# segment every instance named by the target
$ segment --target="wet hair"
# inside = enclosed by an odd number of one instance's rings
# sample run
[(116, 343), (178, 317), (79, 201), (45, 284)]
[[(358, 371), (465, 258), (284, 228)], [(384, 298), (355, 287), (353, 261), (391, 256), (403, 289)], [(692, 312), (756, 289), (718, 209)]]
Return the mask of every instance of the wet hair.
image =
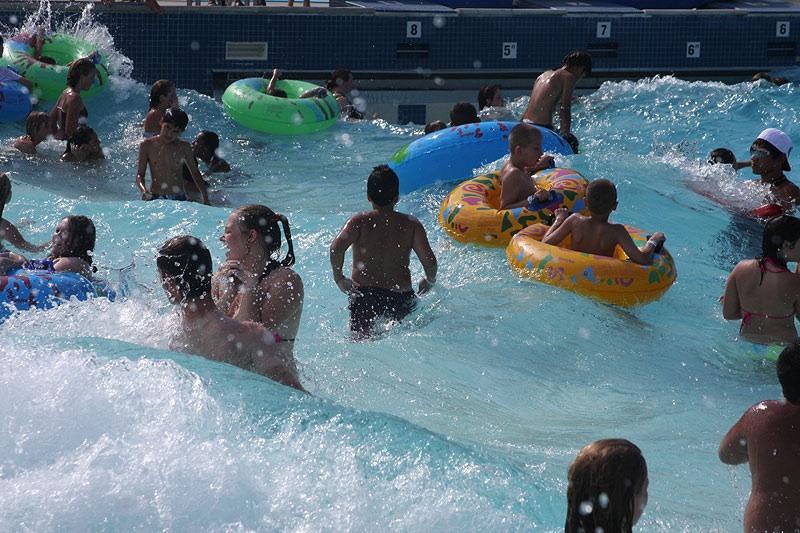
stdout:
[[(800, 238), (800, 219), (787, 215), (781, 215), (768, 220), (764, 227), (762, 241), (762, 254), (756, 258), (762, 267), (765, 260), (769, 259), (779, 265), (786, 266), (786, 260), (781, 256), (780, 251), (784, 243), (796, 243)], [(763, 270), (761, 279), (763, 280)]]
[(69, 239), (64, 243), (52, 249), (49, 257), (53, 259), (61, 257), (77, 257), (92, 265), (92, 253), (95, 246), (96, 234), (96, 230), (92, 220), (86, 216), (78, 215), (71, 215), (66, 217), (69, 234)]
[[(276, 213), (264, 205), (252, 204), (237, 208), (234, 213), (239, 224), (246, 230), (255, 230), (262, 240), (263, 245), (268, 257), (268, 262), (261, 276), (263, 278), (267, 276), (273, 271), (281, 266), (286, 267), (292, 266), (295, 262), (295, 257), (288, 219), (282, 214)], [(278, 222), (282, 225), (288, 248), (286, 257), (280, 261), (274, 259), (271, 255), (281, 249), (281, 234)]]
[(64, 153), (72, 153), (73, 148), (85, 145), (93, 141), (93, 139), (98, 138), (95, 130), (85, 125), (79, 125), (71, 137), (67, 140), (67, 144)]
[(209, 148), (213, 155), (215, 151), (219, 148), (219, 136), (215, 132), (207, 130), (203, 130), (197, 135), (196, 139), (199, 140)]
[(26, 120), (26, 133), (28, 136), (33, 137), (34, 133), (41, 128), (42, 125), (45, 125), (49, 127), (49, 117), (46, 113), (39, 111), (34, 111), (29, 114)]
[(157, 267), (162, 276), (174, 279), (183, 299), (198, 298), (210, 295), (211, 288), (212, 266), (211, 254), (200, 239), (192, 236), (184, 235), (171, 238), (164, 243), (158, 251), (156, 261)]
[(639, 447), (624, 439), (606, 439), (593, 442), (582, 449), (568, 468), (567, 511), (565, 533), (592, 532), (601, 531), (619, 533), (631, 533), (635, 511), (634, 507), (636, 496), (642, 491), (648, 475), (646, 462)]
[(750, 81), (752, 82), (756, 82), (760, 80), (765, 80), (769, 82), (773, 81), (772, 77), (766, 72), (762, 71), (753, 75)]
[(155, 82), (151, 87), (149, 101), (149, 108), (154, 109), (158, 107), (161, 97), (167, 95), (175, 88), (175, 84), (169, 80), (162, 79)]
[(288, 98), (288, 95), (285, 90), (281, 89), (273, 88), (267, 92), (268, 95), (279, 98)]
[(495, 95), (502, 87), (498, 84), (494, 84), (481, 87), (478, 94), (478, 109), (481, 110), (485, 108), (490, 106), (489, 102), (493, 99)]
[(427, 134), (447, 128), (446, 124), (440, 120), (430, 122), (425, 125), (424, 133)]
[(9, 200), (12, 190), (11, 182), (8, 176), (4, 173), (0, 173), (0, 219), (2, 219), (3, 212), (6, 204)]
[(590, 76), (592, 69), (592, 59), (590, 54), (584, 51), (576, 50), (566, 55), (563, 60), (563, 65), (567, 67), (582, 67), (584, 70), (585, 76)]
[(328, 90), (332, 91), (338, 86), (352, 78), (352, 72), (348, 69), (342, 68), (338, 68), (332, 72), (330, 78), (326, 82), (325, 86)]
[(537, 138), (541, 144), (541, 134), (536, 127), (525, 123), (519, 123), (510, 130), (509, 137), (509, 151), (512, 152), (516, 147), (521, 146), (523, 147), (531, 145), (535, 143)]
[(399, 179), (396, 173), (386, 165), (375, 166), (367, 179), (367, 190), (370, 200), (380, 207), (385, 207), (390, 205), (399, 197)]
[(587, 188), (586, 197), (588, 208), (592, 215), (596, 215), (600, 216), (609, 214), (614, 208), (614, 206), (617, 201), (617, 193), (615, 185), (610, 181), (606, 179), (600, 179), (590, 182)]
[(780, 86), (789, 83), (789, 81), (786, 77), (780, 76), (774, 76), (773, 78), (772, 76), (772, 81), (776, 86)]
[(733, 152), (726, 148), (716, 148), (709, 153), (708, 160), (709, 164), (732, 164), (736, 163), (736, 158)]
[(792, 344), (786, 347), (779, 355), (776, 368), (778, 379), (782, 387), (783, 394), (787, 401), (796, 405), (800, 405), (800, 340), (795, 340)]
[(93, 71), (96, 71), (96, 67), (92, 60), (87, 58), (81, 58), (73, 63), (69, 68), (67, 76), (67, 86), (75, 90), (81, 77), (87, 75)]
[(465, 102), (459, 102), (454, 105), (450, 113), (451, 126), (459, 126), (465, 124), (479, 123), (480, 119), (477, 114), (477, 111), (471, 103)]
[(179, 108), (175, 107), (166, 109), (162, 122), (176, 126), (181, 132), (185, 130), (188, 125), (189, 119), (187, 114)]

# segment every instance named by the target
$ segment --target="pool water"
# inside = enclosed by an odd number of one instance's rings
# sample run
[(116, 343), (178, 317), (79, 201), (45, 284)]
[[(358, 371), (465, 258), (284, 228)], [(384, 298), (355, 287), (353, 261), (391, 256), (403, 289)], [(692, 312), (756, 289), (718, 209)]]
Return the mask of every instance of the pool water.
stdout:
[[(115, 77), (110, 91), (88, 102), (91, 122), (107, 150), (107, 162), (89, 167), (57, 162), (60, 145), (47, 142), (36, 159), (2, 148), (0, 168), (13, 178), (14, 196), (5, 213), (33, 243), (47, 240), (59, 218), (71, 213), (90, 215), (98, 229), (96, 261), (104, 277), (127, 288), (127, 299), (69, 303), (52, 310), (22, 313), (3, 324), (0, 366), (0, 530), (245, 530), (556, 531), (564, 527), (567, 465), (583, 445), (598, 438), (625, 437), (641, 446), (650, 468), (650, 501), (637, 531), (733, 531), (739, 529), (751, 479), (746, 469), (723, 466), (715, 455), (721, 436), (748, 406), (761, 399), (780, 397), (773, 364), (757, 358), (735, 339), (737, 324), (724, 322), (717, 301), (732, 265), (759, 250), (760, 229), (695, 191), (716, 194), (735, 206), (758, 205), (762, 190), (746, 183), (752, 176), (702, 164), (711, 148), (728, 145), (743, 160), (751, 140), (766, 126), (778, 127), (800, 141), (800, 93), (795, 85), (688, 83), (669, 78), (607, 84), (576, 103), (574, 130), (582, 140), (582, 154), (556, 160), (593, 178), (609, 178), (618, 185), (620, 205), (613, 219), (665, 234), (678, 268), (678, 281), (658, 303), (625, 311), (543, 285), (520, 280), (508, 269), (503, 250), (463, 246), (448, 239), (435, 220), (438, 207), (451, 185), (422, 189), (402, 198), (397, 209), (417, 215), (426, 228), (441, 267), (437, 285), (409, 319), (366, 343), (348, 339), (346, 299), (332, 282), (327, 247), (350, 214), (368, 208), (364, 182), (371, 169), (421, 133), (421, 127), (391, 125), (381, 121), (338, 124), (324, 133), (298, 137), (274, 137), (247, 131), (226, 118), (218, 101), (191, 91), (179, 90), (181, 104), (191, 116), (187, 140), (203, 128), (218, 131), (233, 172), (211, 178), (213, 208), (192, 203), (141, 202), (134, 185), (137, 150), (149, 86)], [(224, 259), (221, 225), (234, 206), (261, 202), (289, 216), (307, 299), (295, 353), (309, 397), (248, 372), (167, 349), (178, 323), (156, 278), (154, 253), (168, 237), (189, 232), (210, 246), (216, 266)], [(20, 125), (2, 125), (0, 135), (7, 140), (22, 134)], [(510, 104), (520, 114), (528, 99)]]

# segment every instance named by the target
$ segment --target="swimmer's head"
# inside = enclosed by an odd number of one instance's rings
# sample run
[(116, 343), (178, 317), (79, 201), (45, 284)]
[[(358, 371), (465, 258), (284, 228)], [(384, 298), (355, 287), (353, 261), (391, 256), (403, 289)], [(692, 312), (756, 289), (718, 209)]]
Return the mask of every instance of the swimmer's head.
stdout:
[(571, 52), (563, 58), (563, 65), (569, 69), (583, 69), (581, 76), (585, 77), (590, 75), (592, 70), (592, 59), (590, 54), (584, 51), (575, 50)]
[(86, 58), (81, 58), (73, 63), (69, 68), (67, 76), (67, 86), (75, 90), (86, 90), (91, 87), (97, 74), (97, 70), (93, 60)]
[(772, 83), (777, 86), (781, 86), (786, 84), (790, 82), (789, 81), (786, 77), (780, 76), (773, 76), (772, 79)]
[(100, 159), (103, 154), (99, 139), (95, 131), (91, 128), (84, 125), (80, 125), (67, 142), (66, 153), (73, 153), (77, 160)]
[(587, 206), (591, 214), (595, 216), (604, 216), (610, 214), (617, 206), (617, 193), (615, 185), (610, 181), (606, 179), (599, 179), (589, 183), (586, 194), (586, 200)]
[(219, 147), (219, 136), (214, 132), (206, 130), (199, 132), (192, 143), (193, 152), (195, 156), (204, 161), (209, 159), (214, 156)]
[(34, 111), (29, 114), (26, 120), (26, 134), (33, 140), (44, 140), (49, 133), (49, 117), (46, 113), (39, 111)]
[(161, 136), (166, 135), (177, 138), (188, 126), (188, 115), (178, 107), (167, 108), (161, 122)]
[[(279, 266), (287, 267), (293, 265), (295, 261), (293, 246), (288, 220), (284, 215), (276, 213), (264, 205), (251, 204), (234, 209), (226, 224), (225, 231), (221, 240), (225, 243), (229, 250), (228, 259), (240, 259), (247, 255), (253, 247), (257, 246), (269, 259), (266, 273)], [(283, 232), (286, 238), (288, 249), (286, 257), (279, 262), (271, 257), (281, 249), (281, 234), (279, 223), (283, 226)]]
[(167, 292), (172, 303), (179, 303), (188, 299), (201, 298), (210, 296), (212, 271), (212, 261), (210, 252), (198, 238), (192, 236), (184, 235), (169, 239), (158, 251), (156, 261), (162, 285)]
[(800, 250), (798, 246), (800, 238), (800, 219), (787, 215), (781, 215), (768, 220), (764, 227), (762, 241), (762, 252), (761, 259), (768, 258), (777, 263), (782, 265), (786, 264), (787, 260), (796, 260), (794, 257)]
[(343, 93), (347, 93), (353, 89), (353, 77), (352, 72), (348, 69), (340, 68), (333, 71), (325, 86), (328, 90)]
[(541, 146), (542, 138), (541, 134), (537, 128), (529, 124), (521, 122), (512, 128), (511, 132), (509, 134), (509, 151), (513, 153), (514, 149), (518, 147), (525, 147), (533, 145), (537, 145)]
[(451, 127), (458, 126), (466, 124), (479, 123), (480, 119), (477, 114), (477, 111), (471, 103), (465, 102), (459, 102), (454, 105), (450, 113)]
[(163, 79), (155, 82), (151, 88), (149, 102), (149, 108), (154, 109), (163, 106), (172, 107), (177, 105), (176, 89), (175, 85), (172, 81)]
[(584, 447), (578, 454), (568, 469), (567, 512), (565, 527), (565, 533), (591, 532), (598, 531), (630, 533), (634, 524), (638, 521), (647, 503), (648, 474), (646, 462), (639, 447), (624, 439), (605, 439), (596, 441)]
[(478, 94), (478, 109), (481, 110), (488, 107), (502, 107), (503, 104), (501, 92), (501, 88), (499, 84), (490, 85), (481, 87)]
[(763, 72), (758, 72), (752, 76), (751, 80), (750, 81), (752, 82), (756, 82), (761, 80), (765, 80), (769, 82), (773, 81), (771, 76), (766, 72), (762, 71)]
[(399, 195), (399, 179), (396, 173), (386, 165), (375, 166), (368, 178), (367, 187), (368, 198), (371, 202), (380, 207), (385, 207), (393, 205), (398, 201)]
[(52, 246), (49, 257), (53, 259), (63, 257), (79, 257), (91, 265), (96, 236), (96, 230), (92, 220), (86, 216), (78, 215), (71, 215), (59, 221), (51, 240)]
[(430, 122), (425, 125), (424, 133), (427, 134), (447, 128), (446, 124), (440, 120)]
[[(757, 159), (761, 159), (758, 154), (764, 154), (763, 150), (767, 151), (772, 160), (778, 161), (783, 171), (791, 171), (788, 158), (793, 148), (793, 144), (789, 136), (779, 129), (773, 128), (767, 128), (761, 132), (755, 141), (751, 144), (751, 159), (755, 163)], [(761, 167), (754, 164), (754, 173)]]
[(718, 148), (711, 151), (708, 157), (708, 163), (713, 164), (732, 164), (736, 163), (736, 158), (733, 152), (726, 148)]
[(777, 374), (779, 382), (782, 387), (784, 398), (789, 402), (796, 405), (800, 405), (800, 340), (795, 340), (792, 344), (786, 347), (779, 356), (777, 363)]

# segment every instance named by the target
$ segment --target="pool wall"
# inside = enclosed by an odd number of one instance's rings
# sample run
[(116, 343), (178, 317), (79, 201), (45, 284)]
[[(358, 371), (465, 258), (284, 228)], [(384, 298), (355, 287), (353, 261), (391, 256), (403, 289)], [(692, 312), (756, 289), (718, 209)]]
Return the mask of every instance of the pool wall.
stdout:
[[(178, 86), (212, 94), (237, 77), (257, 75), (278, 66), (298, 78), (320, 81), (333, 67), (346, 66), (352, 70), (366, 90), (437, 90), (470, 89), (492, 80), (510, 89), (529, 88), (537, 73), (560, 64), (564, 54), (572, 49), (586, 49), (593, 54), (594, 74), (584, 85), (597, 86), (602, 79), (630, 78), (661, 74), (707, 79), (726, 77), (745, 79), (757, 71), (797, 65), (797, 43), (800, 32), (800, 9), (637, 10), (630, 8), (608, 10), (528, 9), (498, 10), (474, 9), (389, 12), (366, 8), (206, 7), (168, 7), (164, 16), (158, 16), (139, 6), (119, 5), (113, 8), (95, 7), (95, 18), (110, 29), (119, 50), (134, 61), (134, 78), (148, 84), (162, 77), (174, 80)], [(10, 3), (0, 6), (2, 21), (14, 15), (22, 22), (26, 7), (20, 4)], [(398, 113), (419, 117), (425, 103), (399, 98), (400, 105), (418, 105)], [(55, 5), (55, 17), (77, 16), (81, 7)]]

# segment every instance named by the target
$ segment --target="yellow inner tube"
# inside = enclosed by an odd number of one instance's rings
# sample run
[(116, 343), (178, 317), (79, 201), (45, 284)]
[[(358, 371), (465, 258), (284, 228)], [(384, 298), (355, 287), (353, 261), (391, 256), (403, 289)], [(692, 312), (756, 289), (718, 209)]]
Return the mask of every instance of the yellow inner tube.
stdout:
[[(512, 238), (506, 250), (507, 259), (511, 267), (518, 275), (565, 289), (615, 305), (628, 307), (645, 304), (660, 298), (676, 280), (677, 274), (673, 259), (666, 248), (654, 256), (652, 265), (640, 265), (631, 261), (618, 245), (614, 257), (605, 257), (571, 250), (569, 237), (559, 246), (543, 244), (541, 240), (548, 229), (545, 225), (537, 224), (526, 229)], [(646, 235), (643, 230), (626, 225), (627, 230), (638, 247), (646, 243)]]
[(486, 174), (461, 182), (444, 200), (439, 211), (438, 221), (449, 236), (458, 241), (496, 247), (506, 246), (514, 235), (522, 229), (536, 223), (550, 223), (555, 209), (563, 206), (578, 213), (585, 210), (585, 196), (588, 180), (573, 169), (557, 168), (537, 173), (534, 177), (537, 187), (547, 190), (555, 190), (561, 195), (560, 200), (538, 211), (532, 211), (522, 207), (512, 209), (500, 210), (501, 185), (498, 172)]

